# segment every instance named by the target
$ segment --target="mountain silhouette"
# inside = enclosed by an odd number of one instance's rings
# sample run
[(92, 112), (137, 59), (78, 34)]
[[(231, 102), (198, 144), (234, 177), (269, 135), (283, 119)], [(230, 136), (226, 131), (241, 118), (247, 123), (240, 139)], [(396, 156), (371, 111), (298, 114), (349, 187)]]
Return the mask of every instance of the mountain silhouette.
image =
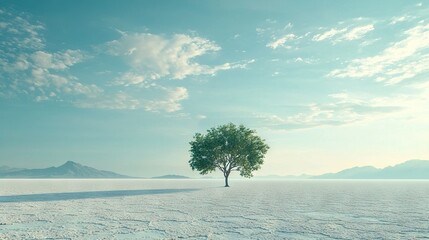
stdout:
[(317, 176), (311, 177), (314, 179), (429, 179), (429, 160), (410, 160), (403, 163), (381, 169), (376, 168), (371, 166), (357, 167), (346, 169), (336, 173), (329, 173)]
[(0, 166), (0, 174), (12, 172), (24, 170), (27, 170), (24, 168), (14, 168), (7, 166)]
[(176, 175), (170, 174), (172, 175), (167, 175), (152, 177), (154, 179), (189, 179), (189, 177), (180, 175)]
[(4, 167), (1, 168), (8, 169), (7, 171), (0, 172), (0, 178), (128, 178), (128, 176), (118, 174), (113, 172), (100, 170), (86, 166), (80, 164), (72, 161), (67, 161), (66, 163), (58, 167), (52, 167), (41, 169), (20, 169), (13, 171), (9, 170), (12, 168)]

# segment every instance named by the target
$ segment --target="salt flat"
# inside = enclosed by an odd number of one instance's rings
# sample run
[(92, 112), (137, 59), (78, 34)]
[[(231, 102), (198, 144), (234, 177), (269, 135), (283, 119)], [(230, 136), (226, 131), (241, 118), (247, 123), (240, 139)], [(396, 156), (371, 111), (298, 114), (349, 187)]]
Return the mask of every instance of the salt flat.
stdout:
[(230, 180), (231, 188), (222, 188), (223, 180), (139, 180), (131, 179), (109, 180), (54, 180), (16, 180), (0, 180), (0, 239), (254, 239), (429, 239), (429, 181), (340, 181), (318, 180), (297, 181), (267, 180)]

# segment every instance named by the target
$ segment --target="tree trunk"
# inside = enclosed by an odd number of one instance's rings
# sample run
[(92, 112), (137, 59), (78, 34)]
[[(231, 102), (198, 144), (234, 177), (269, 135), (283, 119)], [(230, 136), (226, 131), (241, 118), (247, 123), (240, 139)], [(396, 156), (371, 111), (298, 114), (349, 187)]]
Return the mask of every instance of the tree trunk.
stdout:
[(225, 187), (229, 187), (228, 182), (228, 177), (230, 176), (226, 175), (225, 176)]

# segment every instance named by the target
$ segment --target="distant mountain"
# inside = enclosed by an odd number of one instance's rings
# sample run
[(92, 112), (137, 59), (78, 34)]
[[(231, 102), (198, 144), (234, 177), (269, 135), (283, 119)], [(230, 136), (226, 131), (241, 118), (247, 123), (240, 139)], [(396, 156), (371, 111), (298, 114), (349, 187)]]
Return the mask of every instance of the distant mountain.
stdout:
[(3, 168), (5, 169), (10, 171), (0, 171), (0, 178), (130, 178), (127, 176), (118, 174), (113, 172), (107, 171), (98, 170), (94, 168), (88, 167), (72, 161), (69, 161), (64, 164), (58, 167), (52, 167), (41, 169), (16, 169), (11, 171), (9, 170), (13, 168)]
[(371, 166), (365, 166), (363, 167), (355, 167), (348, 169), (346, 169), (336, 173), (329, 173), (318, 176), (311, 177), (313, 178), (317, 178), (322, 179), (322, 178), (327, 179), (350, 179), (359, 178), (363, 179), (370, 178), (374, 178), (374, 176), (381, 170)]
[(162, 175), (164, 176), (151, 177), (154, 179), (189, 179), (189, 177), (180, 175)]
[(410, 160), (403, 163), (381, 169), (378, 169), (370, 166), (362, 167), (357, 167), (346, 169), (336, 173), (330, 173), (312, 177), (314, 179), (429, 179), (429, 160)]
[(0, 166), (0, 174), (4, 173), (17, 172), (15, 171), (27, 170), (24, 168), (13, 168), (6, 166)]

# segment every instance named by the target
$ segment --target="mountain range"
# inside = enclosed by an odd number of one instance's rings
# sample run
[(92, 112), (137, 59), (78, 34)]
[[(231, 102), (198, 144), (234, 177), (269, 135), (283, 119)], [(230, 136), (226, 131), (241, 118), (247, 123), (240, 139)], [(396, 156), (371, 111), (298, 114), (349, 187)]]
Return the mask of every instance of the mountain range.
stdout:
[[(355, 167), (347, 169), (334, 173), (329, 173), (316, 176), (305, 175), (295, 176), (279, 176), (275, 175), (267, 176), (257, 176), (258, 179), (429, 179), (429, 160), (410, 160), (399, 164), (380, 169), (371, 166)], [(41, 169), (35, 169), (13, 168), (6, 166), (0, 166), (0, 178), (131, 178), (131, 177), (109, 171), (105, 171), (82, 165), (73, 161), (69, 161), (58, 167), (52, 167)], [(190, 177), (178, 175), (163, 175), (165, 176), (153, 177), (155, 179), (185, 179)]]
[(361, 167), (357, 167), (346, 169), (336, 173), (329, 173), (317, 176), (310, 177), (316, 179), (429, 179), (429, 160), (410, 160), (403, 163), (388, 167), (380, 169), (370, 166)]
[(180, 175), (176, 175), (172, 174), (170, 175), (166, 175), (154, 177), (151, 178), (153, 179), (189, 179), (190, 177)]
[(5, 166), (0, 167), (0, 178), (129, 178), (129, 176), (118, 174), (113, 172), (100, 170), (86, 166), (80, 164), (72, 161), (67, 161), (66, 163), (58, 167), (52, 167), (41, 169), (24, 169), (12, 168)]

